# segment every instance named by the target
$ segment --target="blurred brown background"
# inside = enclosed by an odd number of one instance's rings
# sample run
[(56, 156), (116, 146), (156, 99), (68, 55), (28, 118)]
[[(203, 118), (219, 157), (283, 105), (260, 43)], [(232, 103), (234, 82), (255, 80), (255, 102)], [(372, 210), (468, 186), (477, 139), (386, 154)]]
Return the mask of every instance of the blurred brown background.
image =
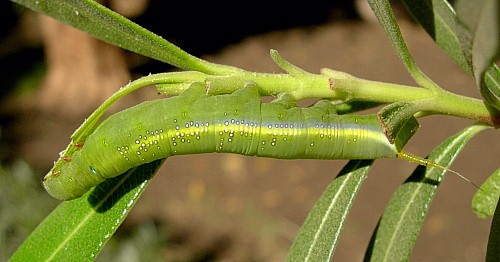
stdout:
[[(203, 155), (174, 157), (168, 160), (118, 232), (116, 238), (125, 238), (139, 228), (158, 241), (155, 256), (158, 260), (179, 261), (229, 260), (236, 261), (282, 261), (298, 230), (315, 201), (347, 161), (306, 160), (286, 161), (225, 154)], [(366, 79), (414, 85), (368, 8), (350, 1), (311, 2), (306, 6), (283, 6), (257, 2), (235, 9), (182, 3), (174, 10), (163, 5), (163, 1), (107, 1), (107, 5), (191, 53), (213, 62), (231, 65), (258, 72), (281, 72), (269, 57), (269, 49), (276, 49), (288, 61), (310, 72), (317, 73), (324, 67), (346, 72)], [(19, 159), (26, 161), (41, 178), (68, 143), (70, 135), (95, 108), (121, 86), (142, 75), (174, 70), (169, 66), (108, 45), (45, 17), (24, 11), (10, 2), (3, 2), (1, 8), (2, 26), (0, 48), (1, 99), (0, 114), (0, 159), (5, 166)], [(412, 257), (413, 261), (483, 261), (491, 219), (478, 220), (469, 207), (475, 188), (453, 175), (448, 175), (441, 186), (419, 237)], [(361, 261), (373, 230), (390, 196), (416, 166), (401, 160), (381, 160), (376, 162), (350, 212), (334, 257), (335, 261)], [(440, 51), (422, 29), (413, 23), (399, 4), (395, 2), (395, 9), (406, 41), (418, 64), (434, 81), (449, 91), (479, 98), (474, 81)], [(452, 168), (479, 184), (498, 167), (499, 132), (488, 131), (478, 135), (469, 143)], [(468, 120), (437, 116), (420, 119), (422, 127), (407, 147), (407, 151), (424, 156), (445, 139), (472, 123)], [(158, 97), (154, 88), (146, 88), (126, 98), (113, 111)], [(140, 247), (127, 246), (123, 249), (131, 261), (143, 251)]]

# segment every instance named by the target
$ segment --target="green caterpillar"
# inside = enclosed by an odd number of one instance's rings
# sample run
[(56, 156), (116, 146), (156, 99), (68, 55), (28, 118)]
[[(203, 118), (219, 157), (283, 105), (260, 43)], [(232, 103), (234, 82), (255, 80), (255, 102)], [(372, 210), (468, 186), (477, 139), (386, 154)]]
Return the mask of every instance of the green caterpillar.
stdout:
[(117, 176), (136, 166), (158, 159), (178, 155), (218, 152), (285, 159), (371, 159), (400, 157), (425, 165), (434, 163), (398, 151), (395, 146), (388, 141), (375, 115), (338, 115), (329, 101), (321, 101), (308, 108), (299, 108), (283, 99), (279, 99), (271, 103), (263, 103), (256, 87), (247, 87), (232, 94), (213, 96), (207, 95), (203, 86), (193, 86), (179, 96), (145, 102), (111, 116), (101, 123), (72, 156), (61, 156), (62, 165), (57, 165), (45, 176), (43, 184), (49, 194), (63, 201), (79, 197), (106, 179)]

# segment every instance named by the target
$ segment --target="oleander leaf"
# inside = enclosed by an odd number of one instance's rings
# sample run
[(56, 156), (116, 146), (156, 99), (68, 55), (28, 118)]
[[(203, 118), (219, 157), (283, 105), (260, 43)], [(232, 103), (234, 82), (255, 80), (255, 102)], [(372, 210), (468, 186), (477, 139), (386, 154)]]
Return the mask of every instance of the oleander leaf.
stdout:
[(139, 198), (164, 160), (159, 160), (134, 168), (120, 176), (107, 180), (83, 196), (75, 200), (62, 202), (32, 233), (13, 255), (9, 261), (90, 261), (94, 259), (123, 221)]

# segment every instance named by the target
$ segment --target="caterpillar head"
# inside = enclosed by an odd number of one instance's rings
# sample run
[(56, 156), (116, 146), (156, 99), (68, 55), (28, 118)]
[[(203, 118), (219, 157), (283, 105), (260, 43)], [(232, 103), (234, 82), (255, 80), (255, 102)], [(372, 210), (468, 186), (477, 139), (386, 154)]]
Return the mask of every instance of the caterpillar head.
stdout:
[(76, 152), (72, 158), (62, 158), (56, 164), (48, 174), (43, 178), (43, 186), (50, 195), (60, 200), (71, 200), (80, 197), (93, 187), (103, 181), (104, 181), (104, 178), (96, 173), (93, 167), (83, 161), (82, 157), (78, 157), (79, 152)]

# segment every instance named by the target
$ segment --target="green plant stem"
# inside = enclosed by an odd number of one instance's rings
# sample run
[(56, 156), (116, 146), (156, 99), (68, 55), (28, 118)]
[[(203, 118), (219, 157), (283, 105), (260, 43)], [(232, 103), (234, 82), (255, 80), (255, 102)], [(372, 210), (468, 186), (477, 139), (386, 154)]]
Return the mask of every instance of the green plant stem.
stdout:
[(344, 95), (346, 100), (369, 101), (383, 103), (390, 103), (404, 101), (414, 101), (432, 98), (433, 92), (427, 89), (423, 88), (381, 82), (365, 80), (357, 78), (351, 79), (341, 78), (343, 79), (332, 79), (334, 90)]
[(423, 88), (401, 85), (385, 83), (360, 79), (333, 79), (333, 86), (337, 93), (343, 93), (347, 100), (364, 101), (383, 103), (391, 103), (405, 101), (419, 101), (419, 108), (426, 113), (423, 115), (434, 114), (441, 114), (455, 116), (483, 122), (493, 125), (497, 124), (498, 120), (491, 116), (487, 108), (481, 100), (451, 93), (441, 89), (435, 89), (431, 90)]
[(487, 123), (493, 126), (497, 121), (492, 116), (482, 101), (477, 99), (454, 94), (441, 89), (429, 89), (367, 80), (351, 77), (331, 78), (321, 75), (308, 74), (297, 77), (285, 74), (271, 74), (246, 73), (230, 76), (215, 76), (207, 79), (207, 92), (214, 94), (231, 93), (247, 84), (254, 84), (258, 86), (261, 95), (276, 95), (280, 93), (287, 93), (297, 100), (312, 98), (318, 98), (345, 101), (363, 101), (389, 104), (390, 103), (405, 101), (412, 102), (420, 101), (418, 105), (420, 110), (430, 114), (443, 114), (466, 118)]
[(288, 93), (293, 99), (297, 101), (310, 98), (315, 98), (336, 99), (340, 96), (330, 89), (329, 78), (325, 76), (313, 74), (306, 74), (298, 76), (294, 76), (287, 74), (278, 74), (256, 73), (246, 72), (241, 74), (236, 74), (228, 76), (215, 76), (207, 78), (206, 83), (208, 93), (213, 94), (218, 94), (231, 93), (247, 85), (255, 85), (259, 88), (259, 93), (264, 96), (275, 96), (281, 93)]
[(482, 100), (476, 99), (455, 94), (444, 91), (439, 96), (435, 96), (435, 98), (426, 102), (425, 107), (429, 109), (434, 114), (439, 114), (448, 115), (470, 119), (486, 123), (493, 126), (499, 126), (499, 120), (500, 115), (491, 115), (487, 108)]

